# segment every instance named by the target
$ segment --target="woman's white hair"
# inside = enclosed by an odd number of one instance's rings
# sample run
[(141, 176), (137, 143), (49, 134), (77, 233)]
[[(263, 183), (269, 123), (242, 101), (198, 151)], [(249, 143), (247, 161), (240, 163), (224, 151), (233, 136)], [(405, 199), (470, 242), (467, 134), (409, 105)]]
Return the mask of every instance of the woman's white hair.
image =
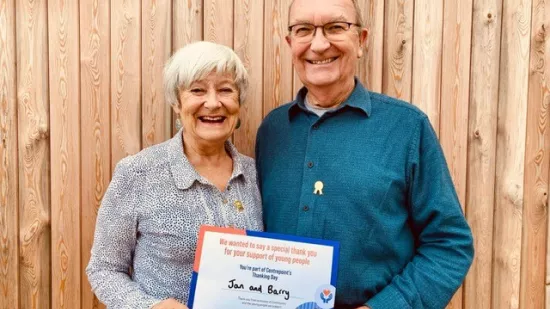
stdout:
[(248, 75), (244, 66), (236, 53), (230, 48), (226, 46), (211, 42), (203, 41), (199, 41), (187, 45), (177, 51), (167, 62), (164, 68), (163, 75), (163, 81), (165, 97), (166, 102), (174, 107), (180, 107), (179, 96), (178, 96), (180, 89), (188, 89), (193, 82), (203, 79), (212, 72), (225, 73), (229, 73), (233, 75), (235, 84), (239, 91), (239, 103), (242, 105), (246, 98), (248, 86)]

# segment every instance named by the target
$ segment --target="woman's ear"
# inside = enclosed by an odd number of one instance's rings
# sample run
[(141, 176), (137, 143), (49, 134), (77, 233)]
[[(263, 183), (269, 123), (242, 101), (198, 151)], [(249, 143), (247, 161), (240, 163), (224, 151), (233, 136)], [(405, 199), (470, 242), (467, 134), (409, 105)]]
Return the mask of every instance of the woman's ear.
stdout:
[(179, 115), (181, 111), (181, 101), (179, 95), (177, 98), (177, 102), (176, 104), (172, 104), (172, 108), (175, 114), (179, 116)]

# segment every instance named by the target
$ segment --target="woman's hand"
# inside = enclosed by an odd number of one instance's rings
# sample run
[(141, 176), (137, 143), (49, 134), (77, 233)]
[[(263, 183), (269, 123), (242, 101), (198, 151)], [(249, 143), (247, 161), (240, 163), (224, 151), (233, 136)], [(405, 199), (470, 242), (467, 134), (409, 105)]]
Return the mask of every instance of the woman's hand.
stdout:
[(182, 304), (176, 300), (172, 298), (171, 298), (164, 300), (151, 308), (153, 309), (188, 309), (188, 307), (187, 306)]

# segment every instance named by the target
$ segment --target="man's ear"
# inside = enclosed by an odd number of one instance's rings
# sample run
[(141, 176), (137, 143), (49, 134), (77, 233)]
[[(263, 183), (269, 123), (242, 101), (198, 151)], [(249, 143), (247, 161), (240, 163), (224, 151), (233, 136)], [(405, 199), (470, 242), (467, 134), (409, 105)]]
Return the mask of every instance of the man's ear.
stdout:
[(287, 43), (289, 46), (290, 48), (291, 46), (291, 39), (289, 35), (287, 35), (286, 37), (285, 35), (285, 39)]
[(368, 32), (367, 28), (361, 28), (359, 34), (359, 47), (358, 58), (361, 58), (363, 54), (363, 49), (365, 48), (368, 37)]

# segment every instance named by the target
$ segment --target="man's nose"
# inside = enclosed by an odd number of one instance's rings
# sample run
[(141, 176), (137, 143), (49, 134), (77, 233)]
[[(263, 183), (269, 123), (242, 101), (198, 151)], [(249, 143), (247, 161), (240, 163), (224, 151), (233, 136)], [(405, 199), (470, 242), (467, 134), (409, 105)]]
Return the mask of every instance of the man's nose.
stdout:
[(324, 34), (323, 29), (322, 27), (317, 27), (312, 39), (310, 47), (311, 50), (315, 52), (319, 53), (324, 51), (330, 47), (330, 43), (329, 41)]
[(209, 109), (213, 109), (217, 108), (221, 106), (221, 102), (218, 99), (218, 95), (217, 97), (216, 91), (210, 90), (209, 90), (206, 97), (206, 101), (204, 102), (204, 106)]

